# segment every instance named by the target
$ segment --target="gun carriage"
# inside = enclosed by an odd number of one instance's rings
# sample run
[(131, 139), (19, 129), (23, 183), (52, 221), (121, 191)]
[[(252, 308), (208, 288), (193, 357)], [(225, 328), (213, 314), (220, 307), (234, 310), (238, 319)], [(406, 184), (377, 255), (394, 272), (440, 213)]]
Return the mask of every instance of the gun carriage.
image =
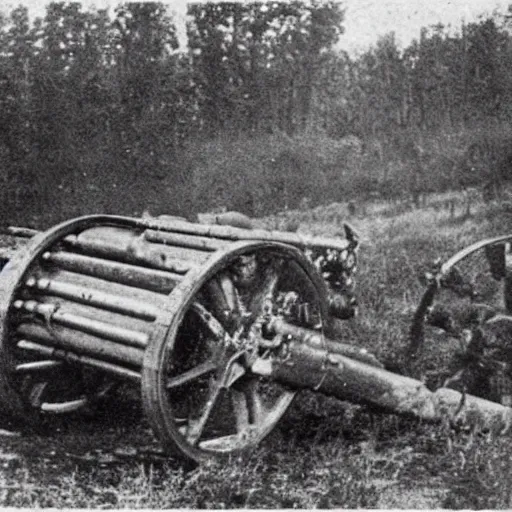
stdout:
[[(506, 347), (474, 350), (475, 340), (486, 340), (485, 328), (508, 323), (506, 311), (512, 300), (505, 292), (505, 311), (500, 322), (499, 305), (474, 319), (470, 326), (455, 326), (451, 313), (437, 304), (443, 291), (450, 290), (472, 305), (477, 300), (474, 290), (463, 295), (464, 279), (457, 265), (474, 253), (485, 251), (484, 265), (495, 282), (510, 288), (505, 263), (508, 237), (487, 241), (456, 257), (430, 275), (428, 286), (414, 318), (409, 356), (412, 377), (389, 372), (370, 352), (339, 337), (336, 323), (354, 316), (357, 306), (354, 288), (358, 243), (357, 234), (347, 225), (344, 238), (327, 238), (217, 224), (198, 224), (178, 218), (140, 218), (94, 215), (68, 221), (43, 232), (22, 228), (9, 228), (8, 233), (17, 240), (18, 249), (4, 249), (0, 255), (3, 268), (0, 274), (0, 401), (4, 410), (25, 421), (38, 422), (42, 415), (70, 413), (98, 400), (120, 381), (128, 381), (139, 387), (143, 409), (158, 439), (166, 450), (197, 462), (254, 447), (274, 428), (300, 389), (308, 389), (392, 412), (428, 419), (455, 419), (503, 430), (510, 421), (509, 395), (503, 384), (495, 397), (469, 395), (465, 387), (428, 386), (414, 374), (422, 365), (422, 348), (431, 342), (438, 343), (433, 353), (455, 341), (469, 345), (473, 365), (492, 360), (486, 383), (500, 371), (501, 382), (508, 382), (510, 366)], [(461, 376), (471, 366), (466, 365), (457, 370)]]

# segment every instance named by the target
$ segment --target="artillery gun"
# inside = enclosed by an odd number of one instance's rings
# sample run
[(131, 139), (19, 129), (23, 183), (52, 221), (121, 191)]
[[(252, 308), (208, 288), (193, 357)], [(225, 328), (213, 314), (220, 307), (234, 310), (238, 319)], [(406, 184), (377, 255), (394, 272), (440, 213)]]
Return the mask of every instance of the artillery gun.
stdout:
[[(388, 371), (370, 352), (341, 338), (336, 324), (354, 316), (357, 307), (354, 288), (358, 243), (357, 234), (345, 225), (345, 238), (326, 238), (285, 232), (189, 222), (180, 218), (134, 218), (96, 214), (68, 221), (42, 232), (24, 228), (8, 228), (19, 248), (1, 251), (0, 294), (0, 401), (4, 411), (25, 421), (37, 422), (46, 414), (65, 414), (95, 402), (119, 382), (128, 381), (139, 387), (143, 409), (155, 434), (167, 451), (197, 462), (255, 447), (276, 425), (300, 389), (308, 389), (389, 412), (433, 420), (447, 418), (476, 423), (501, 431), (508, 426), (512, 413), (505, 391), (495, 401), (468, 394), (466, 389), (428, 388), (422, 380)], [(409, 358), (412, 374), (421, 364), (421, 347), (442, 335), (449, 339), (485, 339), (483, 324), (498, 315), (489, 314), (470, 328), (450, 329), (449, 313), (443, 313), (446, 326), (436, 320), (437, 296), (451, 285), (449, 277), (456, 265), (473, 253), (487, 248), (486, 266), (494, 272), (494, 281), (507, 281), (504, 244), (512, 235), (481, 244), (454, 258), (431, 275), (429, 285), (414, 318)], [(503, 376), (510, 374), (508, 355), (501, 351), (497, 361)], [(512, 300), (505, 293), (506, 308)]]

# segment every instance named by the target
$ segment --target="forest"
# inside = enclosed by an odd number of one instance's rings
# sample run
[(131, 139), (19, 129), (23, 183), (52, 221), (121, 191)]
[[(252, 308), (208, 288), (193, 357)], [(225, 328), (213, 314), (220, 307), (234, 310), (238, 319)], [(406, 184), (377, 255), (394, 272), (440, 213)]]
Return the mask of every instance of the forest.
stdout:
[(332, 0), (305, 0), (288, 2), (226, 3), (195, 3), (188, 6), (185, 43), (168, 8), (162, 3), (125, 3), (112, 10), (83, 8), (80, 3), (48, 3), (44, 17), (32, 19), (26, 7), (17, 7), (0, 19), (0, 120), (1, 212), (4, 222), (28, 223), (37, 227), (80, 214), (100, 212), (131, 214), (194, 214), (200, 211), (228, 208), (254, 215), (290, 208), (371, 197), (417, 202), (423, 193), (491, 184), (498, 190), (510, 174), (512, 123), (512, 39), (509, 14), (481, 18), (451, 31), (442, 25), (424, 28), (406, 48), (400, 48), (391, 32), (359, 56), (350, 55), (337, 43), (346, 23), (343, 4)]

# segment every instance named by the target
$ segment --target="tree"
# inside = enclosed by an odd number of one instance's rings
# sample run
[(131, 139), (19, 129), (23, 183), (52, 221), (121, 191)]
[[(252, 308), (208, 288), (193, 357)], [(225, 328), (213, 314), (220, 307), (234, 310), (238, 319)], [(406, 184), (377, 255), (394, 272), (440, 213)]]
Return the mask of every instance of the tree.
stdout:
[(202, 107), (207, 128), (210, 133), (222, 128), (233, 127), (233, 119), (241, 127), (246, 127), (251, 130), (269, 130), (278, 129), (291, 133), (304, 130), (310, 117), (314, 92), (323, 62), (342, 31), (343, 12), (335, 1), (314, 1), (299, 2), (196, 4), (189, 6), (189, 15), (193, 18), (188, 28), (190, 49), (192, 53), (194, 66), (199, 72), (204, 101)]

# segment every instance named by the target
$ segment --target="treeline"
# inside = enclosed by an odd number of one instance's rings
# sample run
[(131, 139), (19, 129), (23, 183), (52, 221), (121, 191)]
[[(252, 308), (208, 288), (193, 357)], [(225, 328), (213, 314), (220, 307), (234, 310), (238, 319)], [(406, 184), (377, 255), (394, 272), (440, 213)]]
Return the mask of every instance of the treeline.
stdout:
[[(0, 185), (3, 191), (1, 209), (4, 220), (33, 220), (44, 213), (51, 220), (93, 211), (139, 213), (143, 210), (189, 213), (214, 206), (238, 207), (254, 214), (297, 203), (304, 197), (342, 200), (342, 195), (389, 181), (389, 162), (397, 160), (416, 187), (425, 181), (418, 159), (433, 139), (427, 135), (443, 130), (454, 134), (480, 126), (508, 125), (511, 117), (512, 41), (504, 18), (486, 19), (462, 26), (458, 34), (450, 34), (441, 26), (423, 30), (418, 40), (400, 51), (391, 33), (358, 58), (349, 56), (336, 45), (343, 30), (344, 11), (335, 0), (307, 0), (290, 2), (189, 4), (187, 20), (187, 46), (178, 36), (178, 26), (168, 10), (161, 3), (126, 3), (113, 10), (84, 10), (80, 3), (50, 3), (43, 18), (30, 19), (26, 8), (20, 6), (0, 20)], [(233, 154), (258, 146), (258, 141), (268, 146), (242, 159)], [(452, 142), (443, 155), (453, 162), (452, 173), (458, 162)], [(216, 144), (229, 154), (221, 157), (211, 147)], [(456, 148), (461, 150), (470, 143), (467, 136)]]

